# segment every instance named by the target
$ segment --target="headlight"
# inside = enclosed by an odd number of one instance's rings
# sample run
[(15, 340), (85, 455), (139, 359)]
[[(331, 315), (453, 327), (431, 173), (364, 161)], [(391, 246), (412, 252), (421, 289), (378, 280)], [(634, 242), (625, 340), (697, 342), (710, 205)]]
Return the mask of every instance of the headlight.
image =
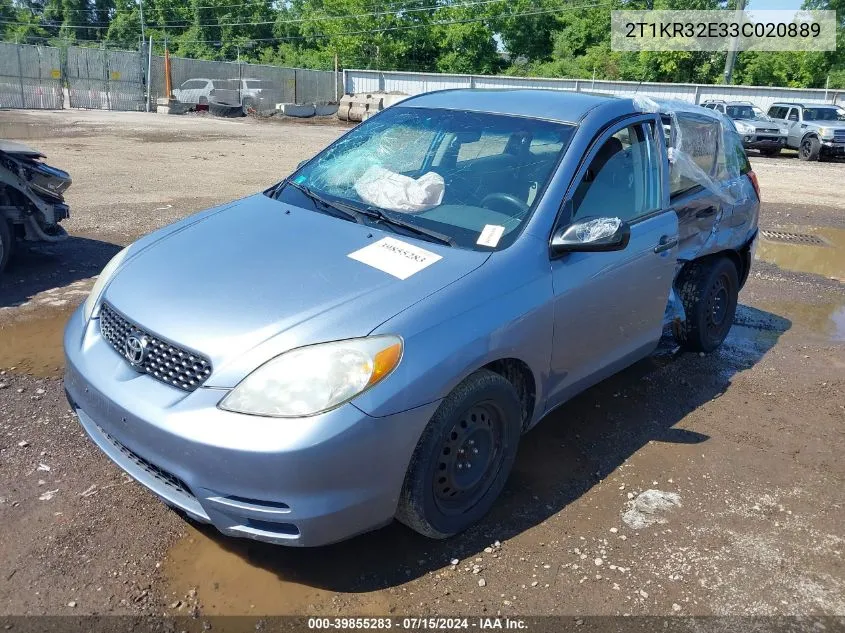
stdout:
[(269, 361), (254, 371), (243, 380), (220, 402), (219, 407), (233, 412), (274, 417), (297, 417), (314, 415), (335, 408), (360, 394), (386, 377), (400, 363), (403, 347), (402, 340), (395, 336), (377, 336), (319, 344), (292, 350)]
[(755, 128), (751, 125), (740, 121), (736, 121), (735, 125), (738, 131), (742, 134), (752, 134), (755, 132)]
[(129, 247), (126, 247), (116, 254), (105, 266), (98, 277), (89, 295), (84, 303), (83, 313), (86, 322), (90, 319), (101, 294), (119, 266), (125, 259)]
[(831, 139), (834, 135), (834, 131), (833, 128), (827, 127), (820, 127), (819, 129), (819, 133), (823, 138), (827, 138), (831, 137)]

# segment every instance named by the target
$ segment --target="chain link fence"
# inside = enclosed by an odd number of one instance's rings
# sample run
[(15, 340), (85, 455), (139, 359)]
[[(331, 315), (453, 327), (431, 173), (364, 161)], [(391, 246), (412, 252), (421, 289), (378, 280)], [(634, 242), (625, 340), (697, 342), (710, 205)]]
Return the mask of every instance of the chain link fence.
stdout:
[(77, 47), (72, 46), (67, 49), (66, 67), (66, 81), (68, 89), (70, 106), (76, 108), (140, 111), (145, 110), (145, 96), (144, 75), (141, 63), (142, 55), (133, 52)]
[[(148, 104), (155, 109), (157, 99), (166, 96), (164, 58), (160, 56), (149, 57), (142, 51), (122, 51), (74, 46), (64, 48), (0, 43), (0, 108), (60, 109), (64, 107), (133, 111), (144, 111)], [(342, 75), (331, 72), (242, 63), (199, 60), (171, 56), (171, 73), (173, 96), (187, 104), (204, 104), (211, 100), (233, 105), (242, 105), (260, 110), (272, 110), (280, 103), (336, 103), (343, 94)]]
[[(327, 71), (288, 68), (244, 63), (211, 61), (170, 57), (173, 96), (181, 102), (191, 104), (205, 104), (212, 101), (234, 105), (242, 105), (260, 110), (272, 110), (280, 103), (320, 103), (337, 102), (342, 94), (342, 75)], [(164, 57), (154, 56), (151, 65), (151, 96), (153, 100), (165, 97)]]
[(0, 43), (0, 108), (59, 109), (63, 108), (61, 49), (49, 47)]

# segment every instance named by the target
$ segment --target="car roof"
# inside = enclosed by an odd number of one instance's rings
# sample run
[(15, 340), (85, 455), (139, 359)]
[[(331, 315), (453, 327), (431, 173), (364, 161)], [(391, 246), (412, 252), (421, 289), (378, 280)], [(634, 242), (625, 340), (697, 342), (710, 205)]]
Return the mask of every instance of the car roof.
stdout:
[(728, 105), (754, 105), (753, 102), (745, 100), (728, 100), (714, 99), (704, 100), (703, 104), (710, 103), (716, 103)]
[(400, 102), (403, 107), (435, 108), (442, 109), (461, 110), (528, 117), (570, 123), (578, 122), (592, 110), (598, 108), (606, 108), (619, 116), (639, 111), (630, 98), (618, 98), (612, 96), (562, 90), (536, 89), (451, 89), (420, 94)]
[(774, 102), (770, 107), (778, 106), (801, 107), (805, 108), (812, 107), (832, 107), (830, 108), (841, 107), (837, 104), (833, 103), (816, 103), (794, 102)]

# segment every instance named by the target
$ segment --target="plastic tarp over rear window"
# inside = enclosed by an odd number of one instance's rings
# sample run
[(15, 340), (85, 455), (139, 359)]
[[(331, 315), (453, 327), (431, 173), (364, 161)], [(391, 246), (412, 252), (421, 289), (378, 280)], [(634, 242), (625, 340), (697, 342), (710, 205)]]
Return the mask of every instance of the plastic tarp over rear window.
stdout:
[(705, 188), (728, 204), (737, 204), (745, 195), (742, 187), (732, 187), (731, 183), (739, 179), (747, 166), (744, 156), (738, 157), (733, 149), (735, 145), (728, 137), (738, 135), (731, 120), (719, 112), (682, 101), (657, 99), (636, 95), (632, 97), (637, 108), (643, 112), (660, 114), (663, 120), (670, 163), (670, 187), (673, 194), (682, 193), (698, 186)]

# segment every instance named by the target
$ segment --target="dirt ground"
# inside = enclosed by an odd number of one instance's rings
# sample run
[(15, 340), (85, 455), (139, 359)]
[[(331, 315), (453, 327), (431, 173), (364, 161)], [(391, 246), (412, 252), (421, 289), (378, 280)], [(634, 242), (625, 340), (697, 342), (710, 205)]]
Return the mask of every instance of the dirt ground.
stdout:
[(179, 217), (268, 187), (344, 131), (340, 126), (78, 111), (74, 112), (0, 112), (0, 137), (22, 139), (47, 154), (49, 162), (72, 173), (67, 243), (20, 252), (0, 286), (0, 614), (522, 614), (814, 614), (845, 615), (845, 228), (845, 163), (800, 163), (792, 152), (772, 160), (751, 155), (763, 192), (762, 229), (818, 234), (827, 245), (813, 247), (763, 240), (729, 340), (717, 353), (704, 356), (663, 352), (590, 389), (543, 422), (523, 439), (515, 471), (493, 513), (469, 533), (443, 542), (428, 541), (397, 524), (335, 546), (313, 550), (288, 549), (221, 537), (212, 529), (191, 526), (123, 474), (85, 437), (63, 398), (60, 339), (69, 312), (83, 300), (94, 276), (119, 247)]

